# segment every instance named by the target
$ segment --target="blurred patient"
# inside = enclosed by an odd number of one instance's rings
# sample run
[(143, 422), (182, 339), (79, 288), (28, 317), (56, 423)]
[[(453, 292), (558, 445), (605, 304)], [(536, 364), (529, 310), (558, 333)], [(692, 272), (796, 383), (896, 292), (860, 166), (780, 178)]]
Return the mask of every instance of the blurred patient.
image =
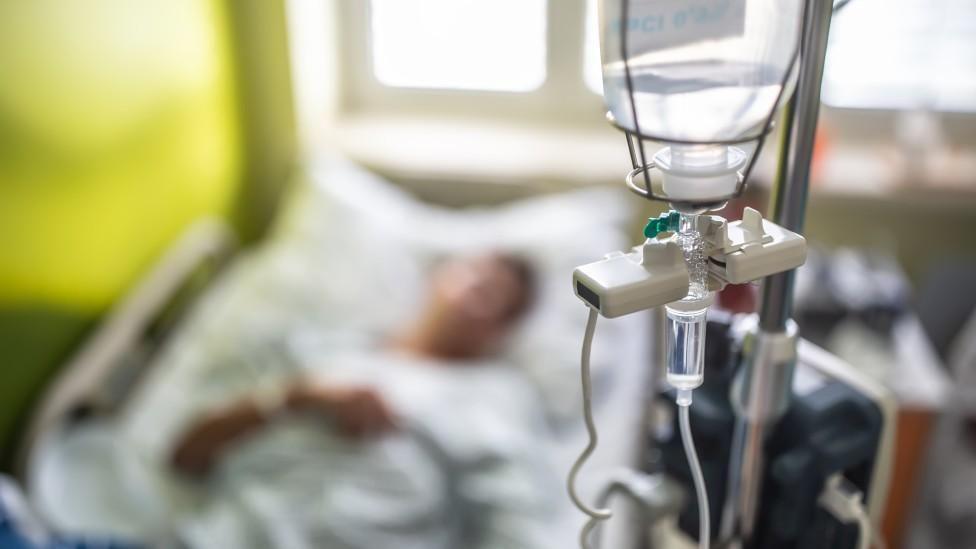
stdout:
[[(416, 318), (384, 340), (385, 352), (391, 356), (398, 355), (418, 363), (453, 368), (482, 363), (500, 349), (506, 337), (531, 306), (534, 292), (532, 271), (524, 261), (516, 257), (497, 253), (450, 259), (436, 267), (431, 276), (429, 297)], [(179, 471), (196, 476), (206, 475), (236, 446), (279, 419), (295, 415), (320, 417), (334, 427), (336, 433), (347, 439), (362, 440), (396, 430), (400, 413), (369, 383), (313, 380), (309, 378), (293, 380), (270, 396), (257, 393), (238, 399), (191, 424), (178, 441), (172, 455), (172, 463)]]

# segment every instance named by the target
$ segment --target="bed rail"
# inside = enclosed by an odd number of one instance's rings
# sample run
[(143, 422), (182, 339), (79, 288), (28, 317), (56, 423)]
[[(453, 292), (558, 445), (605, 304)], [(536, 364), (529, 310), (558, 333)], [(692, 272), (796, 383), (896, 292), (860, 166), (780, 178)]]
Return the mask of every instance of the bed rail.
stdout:
[(123, 404), (146, 372), (146, 366), (188, 309), (210, 283), (214, 281), (228, 262), (237, 246), (233, 233), (224, 222), (208, 218), (191, 225), (163, 256), (157, 264), (102, 320), (91, 335), (48, 385), (32, 411), (25, 434), (20, 443), (15, 462), (15, 473), (24, 481), (29, 459), (36, 444), (42, 435), (59, 426), (95, 415), (109, 415)]

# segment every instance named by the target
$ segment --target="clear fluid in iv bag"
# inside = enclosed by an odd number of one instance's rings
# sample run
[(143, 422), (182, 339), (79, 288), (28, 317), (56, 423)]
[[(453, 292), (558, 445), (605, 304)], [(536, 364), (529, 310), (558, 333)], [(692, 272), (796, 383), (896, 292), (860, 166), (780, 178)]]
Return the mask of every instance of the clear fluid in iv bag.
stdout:
[[(658, 138), (664, 141), (712, 142), (740, 140), (745, 137), (756, 137), (774, 107), (784, 85), (781, 72), (755, 64), (721, 60), (699, 60), (691, 62), (673, 63), (642, 67), (631, 65), (631, 77), (640, 132), (645, 136)], [(626, 78), (620, 61), (603, 66), (604, 97), (619, 126), (635, 131)]]

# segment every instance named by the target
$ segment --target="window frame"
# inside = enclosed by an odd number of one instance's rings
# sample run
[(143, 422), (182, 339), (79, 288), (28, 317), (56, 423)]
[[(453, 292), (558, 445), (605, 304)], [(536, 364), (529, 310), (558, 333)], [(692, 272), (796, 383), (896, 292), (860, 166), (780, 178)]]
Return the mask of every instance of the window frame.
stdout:
[(374, 74), (370, 38), (370, 0), (336, 0), (337, 31), (341, 55), (337, 61), (341, 88), (339, 106), (341, 114), (352, 115), (359, 114), (405, 116), (424, 116), (439, 115), (446, 118), (485, 119), (495, 122), (572, 125), (579, 126), (594, 118), (594, 111), (603, 111), (602, 99), (586, 86), (583, 76), (586, 0), (546, 0), (546, 74), (540, 86), (530, 91), (500, 91), (395, 87), (381, 83)]
[[(936, 118), (947, 119), (959, 115), (962, 119), (976, 114), (976, 103), (960, 108), (943, 104), (927, 105), (921, 103), (916, 107), (911, 106), (912, 100), (903, 98), (890, 101), (886, 104), (882, 102), (873, 105), (866, 102), (843, 97), (843, 93), (836, 93), (838, 97), (830, 97), (829, 93), (824, 93), (823, 105), (828, 108), (843, 112), (868, 113), (882, 113), (895, 114), (917, 110), (922, 110), (930, 113)], [(827, 84), (831, 75), (830, 56), (835, 46), (834, 42), (835, 38), (832, 34), (828, 52), (827, 65), (824, 76), (824, 84)], [(836, 14), (837, 19), (841, 19), (851, 16), (846, 10)], [(836, 32), (836, 20), (832, 26), (831, 33)], [(872, 5), (873, 9), (882, 9), (881, 5)], [(896, 93), (903, 93), (899, 89)]]
[[(824, 97), (821, 108), (827, 129), (840, 146), (899, 146), (899, 141), (896, 129), (900, 119), (913, 110), (888, 106), (849, 105), (842, 102), (835, 103)], [(965, 148), (976, 147), (976, 132), (971, 131), (976, 123), (976, 111), (928, 109), (921, 110), (937, 123), (952, 146)], [(838, 18), (842, 18), (846, 15), (843, 10), (834, 15)], [(826, 70), (829, 70), (830, 59), (828, 56)]]

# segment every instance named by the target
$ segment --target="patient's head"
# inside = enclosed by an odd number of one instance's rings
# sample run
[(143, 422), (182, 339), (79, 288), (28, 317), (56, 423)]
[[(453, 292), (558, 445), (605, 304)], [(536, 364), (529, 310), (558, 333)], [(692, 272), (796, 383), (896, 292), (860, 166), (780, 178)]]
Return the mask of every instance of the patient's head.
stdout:
[(502, 341), (532, 304), (534, 292), (532, 270), (525, 261), (514, 256), (498, 253), (488, 253), (482, 255), (454, 258), (444, 261), (435, 268), (432, 275), (430, 297), (420, 319), (408, 339), (413, 348), (428, 354), (448, 358), (476, 358), (484, 356), (497, 349)]

